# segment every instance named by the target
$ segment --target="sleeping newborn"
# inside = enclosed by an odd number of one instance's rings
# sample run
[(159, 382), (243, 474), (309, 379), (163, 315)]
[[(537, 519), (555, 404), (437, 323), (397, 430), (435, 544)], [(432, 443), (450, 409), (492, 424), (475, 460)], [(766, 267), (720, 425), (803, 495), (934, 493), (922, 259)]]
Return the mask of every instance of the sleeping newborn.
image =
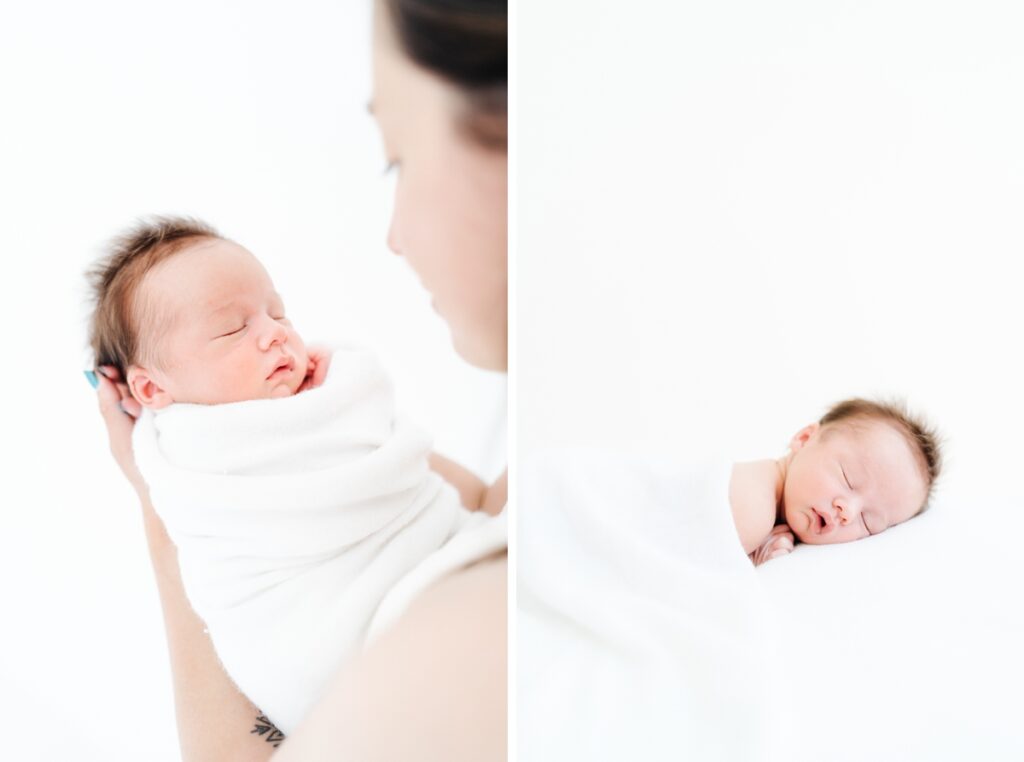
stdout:
[(735, 464), (732, 472), (729, 494), (733, 517), (743, 546), (755, 565), (792, 551), (796, 541), (814, 544), (849, 542), (877, 534), (920, 513), (927, 503), (942, 463), (937, 436), (925, 423), (909, 414), (901, 405), (854, 398), (835, 404), (822, 419), (801, 429), (791, 440), (788, 453), (783, 458)]
[[(305, 714), (343, 660), (395, 620), (418, 593), (445, 574), (503, 548), (507, 540), (503, 521), (476, 511), (488, 498), (481, 481), (451, 462), (431, 458), (429, 436), (396, 416), (390, 381), (371, 353), (357, 348), (310, 350), (287, 318), (282, 301), (265, 269), (250, 252), (196, 220), (158, 218), (126, 233), (92, 272), (96, 301), (90, 336), (97, 366), (115, 365), (144, 409), (132, 432), (135, 458), (155, 508), (176, 545), (183, 581), (191, 604), (203, 620), (225, 669), (246, 696), (287, 734)], [(431, 462), (463, 495), (432, 470)]]

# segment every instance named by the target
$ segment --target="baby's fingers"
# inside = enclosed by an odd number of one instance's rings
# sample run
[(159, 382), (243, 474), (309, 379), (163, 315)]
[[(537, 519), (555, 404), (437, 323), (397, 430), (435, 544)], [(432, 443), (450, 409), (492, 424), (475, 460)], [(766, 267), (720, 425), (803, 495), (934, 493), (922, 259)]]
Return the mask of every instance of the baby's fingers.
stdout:
[(781, 550), (791, 551), (794, 547), (794, 543), (791, 537), (785, 536), (781, 536), (772, 541), (771, 548), (774, 550)]
[(330, 357), (325, 357), (322, 362), (318, 363), (313, 374), (313, 383), (314, 387), (322, 384), (326, 377), (329, 366)]

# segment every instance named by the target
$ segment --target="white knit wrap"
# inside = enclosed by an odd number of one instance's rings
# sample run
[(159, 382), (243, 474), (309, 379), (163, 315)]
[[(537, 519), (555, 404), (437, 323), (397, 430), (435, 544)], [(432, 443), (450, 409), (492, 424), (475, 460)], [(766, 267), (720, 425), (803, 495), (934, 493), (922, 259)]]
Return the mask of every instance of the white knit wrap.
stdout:
[[(411, 599), (439, 576), (506, 545), (506, 524), (462, 509), (456, 492), (428, 468), (429, 436), (395, 417), (391, 384), (371, 353), (354, 348), (335, 351), (328, 376), (320, 387), (286, 398), (213, 405), (174, 404), (155, 414), (147, 410), (137, 423), (133, 437), (136, 461), (149, 487), (153, 504), (175, 542), (185, 588), (193, 607), (206, 624), (221, 661), (241, 690), (287, 734), (304, 716), (344, 658), (363, 645), (371, 628), (377, 632), (398, 616)], [(387, 621), (373, 621), (379, 608), (397, 584), (400, 595), (386, 604)]]

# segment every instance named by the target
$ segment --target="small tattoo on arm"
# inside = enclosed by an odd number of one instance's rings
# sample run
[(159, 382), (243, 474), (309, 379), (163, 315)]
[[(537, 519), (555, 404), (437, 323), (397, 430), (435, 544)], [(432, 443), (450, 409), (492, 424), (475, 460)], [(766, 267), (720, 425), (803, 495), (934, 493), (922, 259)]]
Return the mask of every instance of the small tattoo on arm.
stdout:
[(249, 732), (252, 734), (257, 734), (262, 737), (268, 743), (277, 748), (286, 736), (272, 723), (266, 715), (260, 714), (256, 719), (255, 727)]

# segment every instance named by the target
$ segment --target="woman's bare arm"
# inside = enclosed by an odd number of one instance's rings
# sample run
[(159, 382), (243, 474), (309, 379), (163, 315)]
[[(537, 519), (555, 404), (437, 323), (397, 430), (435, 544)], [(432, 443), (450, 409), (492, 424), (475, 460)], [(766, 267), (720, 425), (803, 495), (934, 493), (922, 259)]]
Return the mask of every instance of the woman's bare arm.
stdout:
[(175, 548), (148, 499), (143, 499), (143, 516), (146, 534), (162, 607), (173, 679), (176, 713), (182, 757), (185, 762), (214, 761), (261, 762), (268, 759), (284, 736), (267, 720), (260, 721), (261, 714), (236, 687), (221, 666), (203, 622), (190, 606), (183, 588)]
[[(123, 412), (122, 406), (137, 416), (139, 409), (123, 386), (101, 377), (98, 393), (100, 410), (108, 429), (111, 450), (119, 465), (140, 496), (144, 527), (162, 607), (172, 673), (179, 738), (183, 762), (263, 762), (269, 759), (284, 736), (268, 721), (260, 719), (261, 714), (236, 687), (221, 666), (202, 621), (190, 606), (183, 588), (175, 548), (149, 499), (148, 491), (134, 463), (131, 447), (132, 416)], [(116, 370), (106, 369), (107, 376), (117, 379)]]
[(404, 616), (369, 649), (340, 670), (330, 683), (323, 697), (275, 755), (273, 762), (335, 762), (342, 759), (363, 762), (390, 762), (394, 760), (443, 760), (447, 762), (500, 762), (507, 757), (507, 562), (503, 555), (448, 576), (418, 597)]

